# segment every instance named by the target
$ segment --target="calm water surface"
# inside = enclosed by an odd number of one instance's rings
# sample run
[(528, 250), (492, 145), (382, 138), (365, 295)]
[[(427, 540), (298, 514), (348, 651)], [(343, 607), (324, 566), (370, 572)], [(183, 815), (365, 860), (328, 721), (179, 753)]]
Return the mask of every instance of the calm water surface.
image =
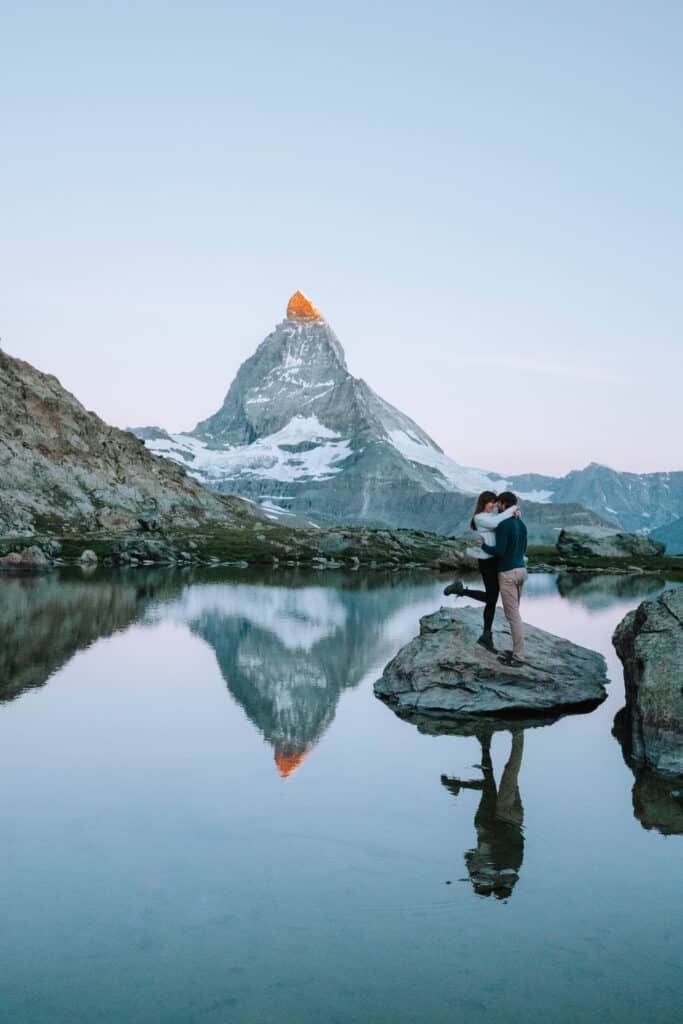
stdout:
[(441, 605), (443, 582), (427, 574), (382, 576), (232, 572), (96, 572), (0, 580), (0, 853), (0, 1020), (9, 1024), (140, 1024), (486, 1022), (671, 1021), (680, 1020), (683, 886), (683, 801), (675, 788), (650, 772), (632, 772), (611, 729), (623, 702), (622, 675), (609, 638), (623, 614), (662, 587), (651, 579), (531, 576), (524, 604), (527, 620), (606, 654), (611, 681), (609, 698), (598, 710), (528, 730), (470, 737), (425, 735), (373, 698), (372, 684), (389, 658), (416, 632), (418, 618)]

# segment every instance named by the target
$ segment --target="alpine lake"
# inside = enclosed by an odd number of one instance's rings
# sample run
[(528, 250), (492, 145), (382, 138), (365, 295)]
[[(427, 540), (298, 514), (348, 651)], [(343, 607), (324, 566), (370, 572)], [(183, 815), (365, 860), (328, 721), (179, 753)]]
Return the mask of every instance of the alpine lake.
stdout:
[(401, 720), (373, 695), (372, 685), (399, 648), (417, 633), (419, 617), (455, 600), (441, 595), (448, 578), (428, 572), (355, 572), (230, 569), (74, 569), (0, 579), (0, 849), (0, 1020), (5, 1024), (443, 1024), (454, 1022), (673, 1022), (681, 1019), (683, 926), (683, 792), (646, 768), (630, 765), (612, 725), (625, 700), (621, 666), (611, 646), (612, 631), (627, 612), (668, 585), (653, 576), (530, 575), (522, 607), (525, 620), (604, 654), (610, 679), (609, 698), (597, 709), (524, 730), (514, 727), (479, 736), (430, 735)]

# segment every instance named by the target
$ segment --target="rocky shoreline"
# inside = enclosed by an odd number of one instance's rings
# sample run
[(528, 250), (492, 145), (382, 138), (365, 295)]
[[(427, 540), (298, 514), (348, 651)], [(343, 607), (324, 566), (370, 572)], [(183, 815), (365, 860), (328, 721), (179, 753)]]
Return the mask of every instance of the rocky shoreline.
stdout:
[(273, 566), (308, 566), (320, 569), (381, 569), (420, 568), (456, 572), (470, 571), (476, 566), (467, 552), (467, 542), (420, 531), (333, 528), (328, 530), (289, 529), (260, 520), (238, 526), (196, 530), (105, 533), (0, 538), (0, 571), (11, 572), (39, 571), (70, 564), (116, 566), (194, 565)]
[[(421, 568), (458, 574), (477, 572), (476, 562), (467, 551), (473, 546), (470, 538), (450, 538), (424, 531), (334, 527), (326, 529), (290, 529), (262, 519), (235, 525), (200, 527), (193, 529), (162, 528), (145, 522), (135, 530), (20, 535), (0, 538), (0, 572), (38, 571), (69, 564), (117, 566), (141, 566), (191, 564), (311, 566), (322, 569), (386, 569)], [(662, 555), (621, 558), (576, 555), (569, 559), (555, 548), (529, 547), (529, 572), (593, 575), (653, 575), (672, 580), (683, 580), (683, 557)]]

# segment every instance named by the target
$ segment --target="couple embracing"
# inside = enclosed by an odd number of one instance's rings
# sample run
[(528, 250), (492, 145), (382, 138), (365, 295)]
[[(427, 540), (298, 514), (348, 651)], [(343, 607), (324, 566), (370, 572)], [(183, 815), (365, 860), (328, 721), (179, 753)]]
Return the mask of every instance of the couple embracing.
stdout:
[(481, 548), (477, 554), (480, 572), (485, 588), (485, 592), (465, 588), (459, 580), (446, 587), (444, 593), (473, 598), (484, 603), (484, 629), (477, 643), (496, 654), (491, 632), (497, 600), (500, 593), (505, 616), (510, 626), (513, 645), (512, 651), (504, 653), (498, 660), (512, 667), (522, 667), (525, 656), (523, 626), (519, 608), (523, 587), (527, 577), (526, 565), (527, 529), (521, 519), (516, 495), (508, 490), (497, 496), (491, 490), (479, 494), (470, 526), (481, 535)]

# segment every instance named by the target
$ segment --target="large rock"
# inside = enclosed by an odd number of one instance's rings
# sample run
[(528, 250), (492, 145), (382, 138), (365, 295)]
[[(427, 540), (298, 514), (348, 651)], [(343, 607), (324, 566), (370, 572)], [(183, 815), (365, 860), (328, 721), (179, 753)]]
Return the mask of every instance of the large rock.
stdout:
[(40, 570), (48, 568), (51, 563), (50, 559), (38, 546), (30, 546), (20, 551), (12, 551), (0, 558), (0, 570)]
[(657, 600), (644, 602), (626, 616), (616, 629), (612, 641), (623, 664), (627, 706), (630, 712), (632, 757), (659, 770), (683, 774), (683, 588), (666, 590)]
[(558, 552), (568, 559), (596, 557), (623, 559), (637, 557), (651, 558), (664, 555), (665, 545), (641, 535), (618, 532), (609, 528), (586, 526), (561, 531), (557, 543)]
[[(521, 670), (503, 666), (498, 659), (475, 642), (481, 631), (482, 612), (478, 608), (442, 609), (420, 620), (420, 634), (407, 644), (386, 667), (382, 677), (375, 685), (375, 694), (399, 711), (439, 716), (446, 714), (461, 717), (518, 715), (528, 717), (596, 706), (605, 698), (606, 666), (602, 656), (538, 628), (526, 624), (525, 631), (528, 664)], [(494, 627), (494, 639), (499, 650), (511, 650), (510, 632), (501, 612), (497, 612)]]

